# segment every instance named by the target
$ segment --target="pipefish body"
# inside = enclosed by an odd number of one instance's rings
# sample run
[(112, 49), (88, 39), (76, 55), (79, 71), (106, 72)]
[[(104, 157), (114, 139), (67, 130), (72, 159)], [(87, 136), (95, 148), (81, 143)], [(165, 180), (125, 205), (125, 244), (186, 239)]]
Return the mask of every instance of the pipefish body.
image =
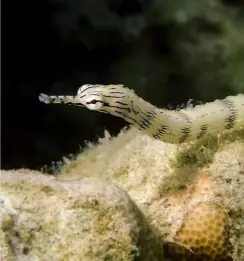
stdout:
[(148, 135), (164, 142), (178, 144), (200, 139), (209, 134), (216, 134), (221, 131), (239, 128), (244, 126), (244, 95), (240, 94), (233, 96), (229, 96), (224, 99), (211, 102), (196, 106), (192, 108), (187, 108), (179, 110), (172, 110), (160, 109), (139, 97), (134, 91), (119, 84), (102, 85), (98, 84), (93, 85), (85, 84), (78, 89), (77, 95), (71, 96), (51, 96), (44, 94), (40, 94), (39, 100), (47, 104), (60, 103), (79, 106), (88, 108), (88, 109), (110, 114), (122, 118), (144, 132)]

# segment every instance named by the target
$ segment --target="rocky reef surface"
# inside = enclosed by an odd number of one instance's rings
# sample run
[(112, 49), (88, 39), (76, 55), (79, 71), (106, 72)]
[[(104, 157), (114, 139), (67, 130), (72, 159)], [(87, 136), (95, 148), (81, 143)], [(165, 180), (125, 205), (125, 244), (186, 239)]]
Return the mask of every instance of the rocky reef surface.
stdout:
[(111, 138), (108, 134), (96, 144), (89, 144), (87, 148), (73, 160), (64, 159), (64, 163), (54, 176), (25, 169), (1, 171), (1, 261), (19, 260), (42, 261), (48, 260), (61, 261), (71, 260), (94, 261), (125, 261), (210, 260), (214, 261), (227, 260), (240, 261), (244, 260), (244, 147), (243, 130), (207, 138), (196, 143), (177, 145), (166, 144), (146, 136), (133, 129), (122, 131), (116, 138)]

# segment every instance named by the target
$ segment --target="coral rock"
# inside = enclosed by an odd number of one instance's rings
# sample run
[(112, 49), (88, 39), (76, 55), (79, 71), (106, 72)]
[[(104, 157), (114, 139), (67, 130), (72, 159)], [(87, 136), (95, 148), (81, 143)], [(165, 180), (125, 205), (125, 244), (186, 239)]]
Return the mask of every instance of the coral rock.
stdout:
[(111, 183), (98, 178), (86, 178), (74, 181), (59, 182), (53, 177), (25, 170), (27, 171), (2, 171), (1, 176), (3, 210), (0, 216), (2, 234), (5, 240), (5, 250), (10, 249), (17, 260), (36, 261), (47, 261), (51, 260), (60, 261), (70, 260), (75, 261), (127, 261), (136, 259), (142, 261), (150, 260), (155, 261), (163, 261), (164, 257), (161, 244), (150, 228), (144, 216), (126, 192)]
[(187, 214), (185, 215), (182, 227), (177, 231), (176, 238), (177, 242), (181, 243), (191, 249), (197, 256), (201, 257), (205, 257), (209, 260), (227, 260), (230, 247), (228, 239), (229, 225), (229, 220), (227, 215), (224, 209), (218, 205), (205, 203), (199, 203), (188, 210)]

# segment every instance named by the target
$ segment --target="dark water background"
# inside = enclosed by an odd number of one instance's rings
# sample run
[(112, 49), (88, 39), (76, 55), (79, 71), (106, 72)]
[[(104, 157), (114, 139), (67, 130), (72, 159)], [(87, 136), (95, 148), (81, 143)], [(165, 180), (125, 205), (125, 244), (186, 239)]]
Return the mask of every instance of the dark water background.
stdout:
[(38, 101), (39, 92), (51, 94), (74, 94), (80, 85), (90, 83), (122, 83), (135, 90), (142, 97), (160, 107), (175, 106), (186, 102), (190, 99), (204, 102), (244, 92), (244, 1), (233, 1), (201, 0), (197, 1), (160, 0), (41, 0), (24, 0), (22, 1), (2, 1), (2, 124), (1, 139), (2, 168), (7, 169), (27, 167), (33, 169), (39, 169), (42, 165), (59, 160), (64, 156), (78, 153), (86, 140), (96, 141), (98, 136), (102, 136), (106, 127), (114, 136), (126, 124), (123, 120), (76, 107), (62, 105), (46, 106)]

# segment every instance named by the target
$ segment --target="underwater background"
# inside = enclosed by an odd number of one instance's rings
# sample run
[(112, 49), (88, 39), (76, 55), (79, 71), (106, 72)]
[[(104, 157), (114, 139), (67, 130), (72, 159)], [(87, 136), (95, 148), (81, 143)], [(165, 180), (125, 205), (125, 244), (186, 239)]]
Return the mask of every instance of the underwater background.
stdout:
[(56, 106), (46, 106), (38, 101), (39, 92), (51, 94), (74, 94), (80, 85), (89, 83), (114, 84), (121, 83), (136, 91), (138, 95), (159, 107), (173, 108), (186, 103), (191, 99), (196, 103), (209, 101), (244, 92), (244, 6), (242, 1), (198, 0), (179, 0), (78, 0), (52, 0), (38, 1), (23, 0), (3, 3), (3, 45), (4, 49), (2, 61), (3, 66), (2, 83), (2, 168), (8, 169), (25, 167), (38, 170), (44, 165), (78, 153), (87, 141), (97, 141), (107, 128), (111, 135), (116, 135), (126, 123), (122, 120), (115, 117), (64, 105)]
[[(0, 196), (0, 261), (222, 261), (244, 261), (244, 141), (243, 114), (239, 111), (241, 128), (208, 136), (193, 143), (169, 144), (145, 135), (119, 118), (82, 108), (63, 105), (46, 106), (37, 99), (40, 93), (62, 95), (75, 93), (82, 84), (124, 84), (148, 102), (162, 108), (176, 108), (184, 106), (190, 101), (193, 105), (213, 101), (230, 95), (244, 94), (244, 1), (197, 0), (52, 0), (25, 0), (3, 2), (2, 105)], [(243, 106), (242, 95), (237, 99), (239, 108)], [(209, 105), (209, 115), (215, 112)]]

